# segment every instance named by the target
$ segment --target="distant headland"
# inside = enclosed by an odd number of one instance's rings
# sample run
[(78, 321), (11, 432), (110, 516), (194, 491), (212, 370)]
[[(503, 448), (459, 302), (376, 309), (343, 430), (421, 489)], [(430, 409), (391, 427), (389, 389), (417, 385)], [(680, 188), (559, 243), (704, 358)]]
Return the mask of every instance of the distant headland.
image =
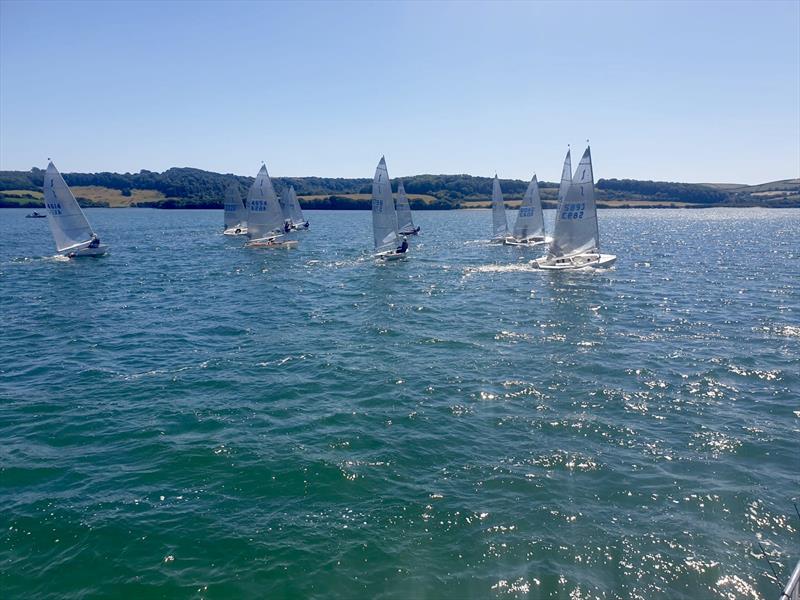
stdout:
[[(223, 174), (192, 168), (172, 168), (160, 173), (144, 170), (137, 173), (63, 173), (64, 178), (82, 206), (205, 209), (222, 208), (225, 189), (232, 180), (237, 180), (244, 198), (254, 177)], [(602, 208), (702, 208), (722, 206), (788, 208), (800, 208), (800, 179), (789, 179), (756, 185), (722, 184), (697, 184), (621, 179), (599, 179), (596, 184), (598, 206)], [(492, 178), (467, 175), (425, 175), (401, 177), (413, 210), (485, 208), (490, 204)], [(272, 177), (278, 192), (285, 186), (293, 185), (304, 209), (360, 210), (370, 208), (371, 178)], [(44, 171), (38, 167), (27, 171), (0, 171), (0, 207), (41, 208)], [(501, 186), (508, 206), (517, 206), (529, 181), (501, 179)], [(544, 208), (555, 208), (558, 184), (540, 181), (539, 185)]]

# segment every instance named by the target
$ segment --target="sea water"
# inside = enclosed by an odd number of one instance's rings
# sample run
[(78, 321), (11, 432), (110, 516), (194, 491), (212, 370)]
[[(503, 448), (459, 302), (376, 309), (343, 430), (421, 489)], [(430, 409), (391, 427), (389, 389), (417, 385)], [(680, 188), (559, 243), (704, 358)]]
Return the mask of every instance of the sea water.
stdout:
[(96, 259), (57, 260), (46, 220), (25, 219), (21, 210), (0, 210), (0, 596), (7, 598), (599, 598), (742, 599), (778, 597), (771, 567), (784, 579), (800, 555), (800, 520), (793, 505), (800, 491), (800, 211), (747, 209), (599, 211), (602, 250), (620, 257), (610, 270), (551, 273), (529, 267), (540, 250), (489, 245), (489, 211), (415, 212), (421, 231), (405, 261), (383, 265), (372, 260), (369, 212), (314, 212), (296, 250), (245, 250), (242, 239), (222, 236), (222, 211), (89, 210), (87, 215), (111, 254)]

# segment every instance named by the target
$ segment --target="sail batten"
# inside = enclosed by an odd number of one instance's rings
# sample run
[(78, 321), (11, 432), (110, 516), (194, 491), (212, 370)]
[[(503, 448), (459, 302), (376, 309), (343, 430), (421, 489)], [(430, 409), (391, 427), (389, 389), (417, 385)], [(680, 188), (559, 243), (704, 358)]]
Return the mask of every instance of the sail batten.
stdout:
[(496, 174), (493, 181), (492, 196), (492, 208), (493, 230), (493, 237), (496, 239), (508, 237), (509, 232), (505, 209), (504, 201), (499, 181)]
[(247, 223), (248, 229), (247, 234), (250, 239), (258, 239), (283, 233), (283, 216), (279, 202), (265, 165), (262, 166), (248, 193), (247, 210)]
[(544, 238), (544, 224), (543, 213), (537, 178), (535, 174), (528, 186), (517, 215), (512, 234), (515, 239), (519, 241), (525, 241), (534, 238)]
[(402, 182), (399, 181), (396, 202), (396, 206), (398, 225), (399, 233), (414, 233), (415, 229), (413, 221), (409, 202)]
[(395, 208), (385, 159), (382, 157), (376, 169), (372, 185), (372, 211), (374, 242), (375, 252), (381, 252), (396, 249), (399, 244), (397, 214)]
[(94, 232), (74, 196), (61, 175), (51, 161), (45, 173), (44, 182), (44, 199), (47, 210), (48, 220), (57, 248), (59, 252), (78, 246), (91, 240), (94, 236)]
[[(562, 188), (567, 188), (562, 199), (562, 189), (559, 190), (559, 200), (553, 237), (547, 253), (554, 257), (564, 257), (592, 251), (599, 251), (599, 235), (590, 148), (587, 148), (569, 184), (565, 186), (565, 175), (562, 173)], [(564, 171), (569, 170), (569, 152), (565, 161)]]

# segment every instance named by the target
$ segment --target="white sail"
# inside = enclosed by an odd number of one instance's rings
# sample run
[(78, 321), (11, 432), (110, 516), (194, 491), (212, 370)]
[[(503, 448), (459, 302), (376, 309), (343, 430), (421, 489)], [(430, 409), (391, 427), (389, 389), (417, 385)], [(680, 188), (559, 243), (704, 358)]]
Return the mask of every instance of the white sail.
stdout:
[(599, 236), (590, 148), (587, 147), (563, 200), (559, 202), (552, 241), (549, 248), (549, 255), (557, 257), (574, 255), (590, 251), (599, 251)]
[(283, 218), (281, 210), (276, 194), (265, 165), (262, 166), (248, 194), (247, 209), (247, 222), (248, 230), (247, 234), (250, 239), (259, 239), (283, 232)]
[(61, 175), (51, 161), (45, 173), (44, 182), (44, 198), (48, 216), (48, 220), (58, 251), (60, 252), (72, 247), (88, 242), (93, 238), (94, 233), (78, 203)]
[(284, 221), (291, 221), (291, 199), (290, 188), (284, 187), (279, 197), (279, 202), (282, 214)]
[(572, 181), (571, 158), (571, 151), (568, 149), (562, 169), (562, 172), (558, 195), (558, 207), (563, 203)]
[(375, 252), (382, 252), (396, 249), (399, 245), (397, 222), (397, 216), (392, 195), (385, 158), (382, 157), (376, 169), (372, 186), (372, 213)]
[(509, 233), (503, 197), (497, 174), (493, 181), (492, 198), (493, 237), (495, 239), (507, 237)]
[(290, 186), (289, 190), (290, 196), (290, 200), (289, 211), (291, 219), (294, 225), (299, 225), (305, 222), (305, 221), (300, 204), (293, 186)]
[(399, 232), (402, 234), (407, 233), (414, 233), (415, 229), (408, 199), (402, 182), (399, 181), (396, 202), (396, 207)]
[(544, 238), (544, 226), (542, 206), (540, 197), (537, 177), (534, 175), (527, 189), (520, 206), (513, 230), (513, 237), (519, 241), (523, 241), (533, 238)]
[(242, 199), (238, 183), (233, 180), (227, 189), (224, 204), (224, 225), (225, 229), (242, 228), (246, 226), (247, 212)]

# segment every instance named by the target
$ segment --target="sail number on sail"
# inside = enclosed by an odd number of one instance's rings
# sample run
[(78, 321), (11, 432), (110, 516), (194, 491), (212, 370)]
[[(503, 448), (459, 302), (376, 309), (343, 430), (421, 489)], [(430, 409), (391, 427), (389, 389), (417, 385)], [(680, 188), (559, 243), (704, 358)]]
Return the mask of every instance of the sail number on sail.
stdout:
[(519, 209), (518, 219), (519, 218), (524, 218), (533, 216), (534, 212), (534, 210), (532, 206), (524, 206)]
[(585, 203), (575, 203), (573, 204), (566, 204), (562, 212), (561, 217), (562, 220), (575, 219), (582, 219), (584, 214)]
[(263, 212), (267, 211), (268, 203), (266, 200), (251, 200), (249, 204), (251, 212)]
[(60, 203), (46, 203), (46, 208), (54, 215), (61, 215), (62, 213), (62, 207)]

